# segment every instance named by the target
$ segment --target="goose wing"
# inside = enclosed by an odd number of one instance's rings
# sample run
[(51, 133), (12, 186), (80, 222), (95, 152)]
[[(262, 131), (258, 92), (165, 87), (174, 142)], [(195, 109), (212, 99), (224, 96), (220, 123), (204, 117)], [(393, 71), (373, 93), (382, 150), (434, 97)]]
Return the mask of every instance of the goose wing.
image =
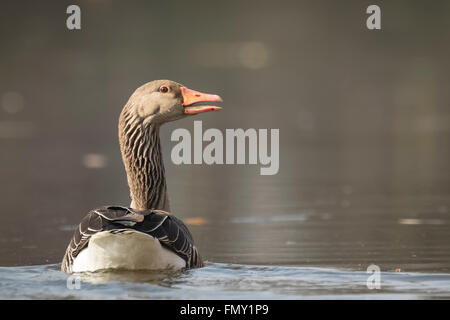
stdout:
[(88, 244), (91, 237), (95, 234), (103, 231), (118, 232), (125, 229), (132, 229), (149, 235), (159, 240), (162, 245), (176, 254), (185, 260), (187, 268), (203, 267), (203, 263), (198, 251), (194, 245), (193, 239), (191, 234), (183, 222), (179, 219), (171, 215), (167, 212), (159, 210), (154, 210), (136, 211), (130, 208), (115, 206), (107, 206), (96, 209), (90, 211), (82, 220), (74, 234), (68, 246), (62, 262), (61, 270), (68, 273), (72, 272), (73, 261), (77, 256)]

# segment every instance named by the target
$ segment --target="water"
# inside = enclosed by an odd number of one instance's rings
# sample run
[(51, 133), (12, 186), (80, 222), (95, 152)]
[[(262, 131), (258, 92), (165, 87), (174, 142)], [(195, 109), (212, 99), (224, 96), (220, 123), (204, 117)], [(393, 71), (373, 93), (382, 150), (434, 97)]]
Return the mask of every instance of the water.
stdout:
[[(432, 197), (395, 197), (367, 196), (350, 197), (352, 204), (344, 206), (334, 198), (335, 190), (326, 195), (325, 188), (321, 187), (313, 192), (320, 195), (319, 200), (312, 203), (302, 202), (305, 208), (296, 213), (285, 207), (283, 214), (269, 214), (272, 208), (260, 207), (261, 211), (268, 210), (265, 214), (233, 214), (222, 216), (204, 214), (199, 216), (184, 217), (193, 233), (202, 254), (208, 261), (205, 268), (178, 273), (132, 272), (102, 272), (79, 275), (81, 280), (81, 290), (71, 290), (67, 288), (67, 275), (61, 272), (59, 263), (41, 265), (0, 267), (0, 298), (15, 299), (334, 299), (435, 299), (450, 298), (449, 244), (441, 240), (448, 238), (450, 222), (445, 213), (437, 213), (426, 218), (408, 213), (413, 209), (423, 211), (434, 202)], [(58, 262), (75, 225), (67, 225), (58, 220), (59, 227), (48, 231), (62, 240), (57, 243), (37, 241), (34, 246), (20, 246), (19, 252), (32, 254), (18, 257), (11, 253), (21, 241), (17, 239), (2, 239), (9, 244), (9, 255), (3, 257), (4, 262), (13, 260), (17, 263), (31, 258), (38, 262), (47, 259)], [(381, 290), (368, 290), (366, 283), (369, 276), (365, 270), (373, 262), (381, 268)], [(367, 212), (361, 209), (361, 204), (370, 208)], [(51, 247), (58, 249), (53, 255)], [(311, 191), (311, 186), (304, 189)], [(200, 189), (193, 187), (194, 192)]]
[(385, 272), (381, 274), (382, 284), (380, 290), (368, 290), (366, 284), (367, 274), (362, 272), (325, 268), (253, 266), (247, 265), (208, 263), (206, 267), (173, 275), (150, 272), (101, 272), (86, 274), (79, 274), (80, 282), (79, 290), (72, 286), (67, 286), (67, 275), (61, 272), (57, 264), (49, 265), (7, 268), (0, 268), (0, 277), (2, 284), (0, 298), (5, 299), (254, 299), (256, 295), (260, 299), (433, 299), (450, 299), (450, 274), (395, 273)]
[[(364, 22), (366, 4), (360, 1), (333, 2), (293, 1), (281, 5), (272, 1), (259, 1), (257, 6), (239, 1), (216, 2), (204, 1), (197, 6), (170, 1), (152, 2), (91, 1), (82, 4), (82, 31), (72, 32), (65, 28), (65, 3), (7, 2), (0, 12), (0, 103), (0, 298), (253, 298), (448, 298), (450, 287), (450, 111), (448, 104), (450, 40), (448, 1), (383, 3), (382, 32), (368, 31)], [(117, 117), (130, 94), (140, 85), (156, 78), (168, 78), (200, 91), (221, 94), (224, 110), (164, 125), (161, 134), (172, 213), (186, 222), (208, 267), (179, 274), (103, 273), (82, 276), (81, 290), (67, 290), (66, 276), (57, 269), (75, 227), (90, 209), (105, 205), (128, 205), (130, 200), (117, 140)], [(203, 129), (280, 128), (280, 171), (275, 176), (259, 176), (260, 165), (174, 165), (170, 160), (170, 133), (181, 126), (193, 132), (193, 120), (203, 120)], [(373, 263), (381, 268), (381, 290), (368, 290), (366, 268)]]

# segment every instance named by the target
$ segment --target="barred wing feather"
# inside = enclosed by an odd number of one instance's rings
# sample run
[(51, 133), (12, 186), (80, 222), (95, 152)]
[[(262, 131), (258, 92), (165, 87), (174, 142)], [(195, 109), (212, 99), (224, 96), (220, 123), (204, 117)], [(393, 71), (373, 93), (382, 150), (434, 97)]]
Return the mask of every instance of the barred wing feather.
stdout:
[(61, 269), (65, 272), (71, 273), (74, 260), (77, 256), (88, 244), (91, 237), (98, 232), (131, 229), (147, 234), (159, 240), (162, 246), (173, 252), (186, 261), (186, 268), (195, 268), (204, 266), (202, 260), (194, 244), (193, 239), (191, 234), (183, 222), (177, 218), (164, 211), (158, 210), (154, 210), (136, 211), (130, 208), (115, 206), (106, 206), (90, 211), (82, 220), (74, 234), (70, 242), (63, 259)]

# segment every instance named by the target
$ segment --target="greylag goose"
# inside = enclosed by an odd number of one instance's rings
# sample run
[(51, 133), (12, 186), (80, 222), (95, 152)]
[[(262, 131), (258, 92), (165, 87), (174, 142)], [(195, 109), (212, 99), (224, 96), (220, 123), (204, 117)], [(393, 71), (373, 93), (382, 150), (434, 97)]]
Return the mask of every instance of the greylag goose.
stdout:
[(62, 271), (69, 273), (107, 269), (142, 270), (179, 269), (203, 267), (202, 259), (195, 245), (191, 234), (183, 222), (169, 213), (169, 204), (158, 128), (164, 123), (204, 112), (220, 110), (219, 106), (198, 104), (205, 102), (221, 102), (220, 96), (198, 92), (172, 81), (166, 80), (156, 80), (139, 87), (132, 95), (120, 114), (119, 123), (119, 139), (123, 162), (125, 166), (131, 199), (130, 207), (114, 206), (106, 206), (92, 210), (82, 219), (67, 248), (61, 266)]

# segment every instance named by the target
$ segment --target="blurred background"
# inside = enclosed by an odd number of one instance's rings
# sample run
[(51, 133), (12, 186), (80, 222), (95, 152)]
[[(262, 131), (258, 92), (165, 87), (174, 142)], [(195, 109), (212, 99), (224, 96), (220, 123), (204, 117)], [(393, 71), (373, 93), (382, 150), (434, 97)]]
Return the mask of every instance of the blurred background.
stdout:
[[(76, 225), (90, 209), (107, 204), (129, 205), (130, 199), (117, 139), (117, 119), (122, 108), (136, 87), (155, 79), (171, 79), (196, 90), (222, 95), (224, 110), (167, 124), (161, 130), (172, 213), (188, 222), (201, 253), (207, 261), (266, 265), (331, 266), (363, 270), (373, 262), (385, 270), (448, 272), (450, 267), (450, 62), (450, 2), (444, 1), (121, 1), (4, 1), (0, 13), (0, 215), (0, 266), (59, 263)], [(259, 176), (259, 165), (173, 165), (170, 160), (172, 130), (181, 127), (193, 130), (193, 120), (203, 120), (203, 128), (280, 128), (280, 171), (275, 176)], [(366, 9), (371, 3), (380, 5), (382, 29), (374, 32), (366, 28)], [(81, 9), (81, 30), (66, 29), (66, 7), (77, 3)]]

